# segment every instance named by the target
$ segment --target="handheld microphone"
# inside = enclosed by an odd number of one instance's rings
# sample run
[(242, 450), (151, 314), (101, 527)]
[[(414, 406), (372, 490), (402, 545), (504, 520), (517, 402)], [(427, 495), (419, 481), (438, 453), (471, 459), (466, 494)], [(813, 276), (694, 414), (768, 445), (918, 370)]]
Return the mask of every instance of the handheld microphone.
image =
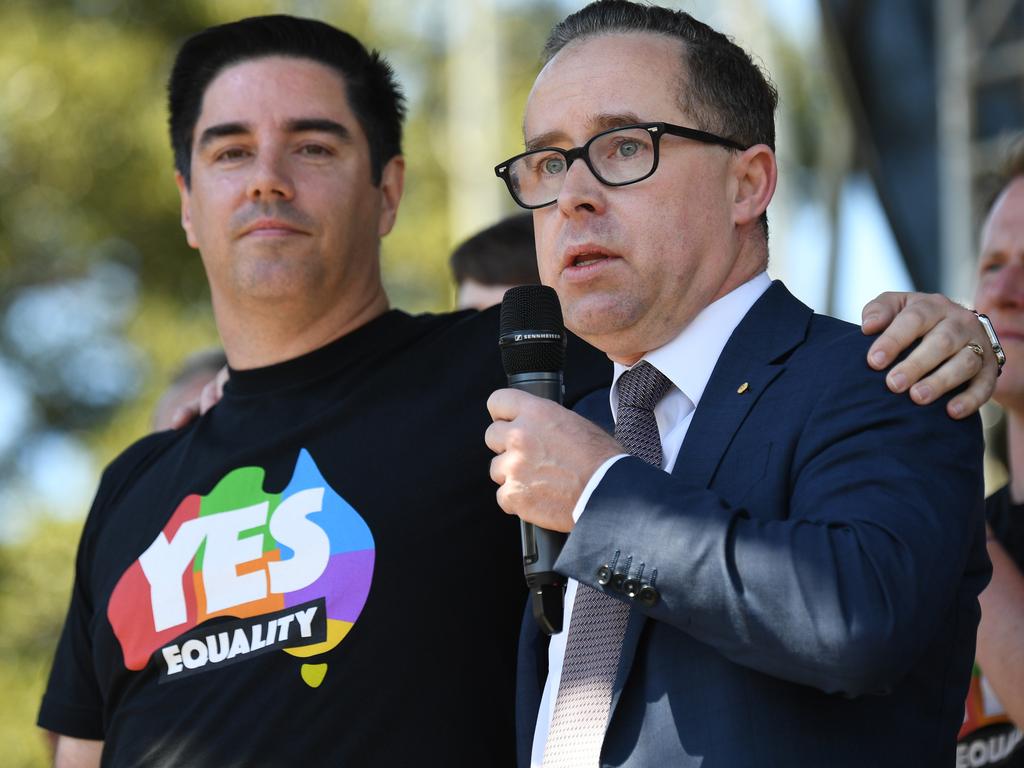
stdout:
[[(566, 338), (559, 300), (554, 289), (540, 285), (528, 285), (511, 288), (504, 295), (501, 305), (499, 343), (504, 369), (508, 378), (508, 386), (562, 404), (564, 390), (562, 372), (565, 355)], [(554, 571), (554, 565), (567, 535), (521, 521), (523, 564), (533, 615), (543, 631), (550, 635), (562, 630), (565, 578)]]

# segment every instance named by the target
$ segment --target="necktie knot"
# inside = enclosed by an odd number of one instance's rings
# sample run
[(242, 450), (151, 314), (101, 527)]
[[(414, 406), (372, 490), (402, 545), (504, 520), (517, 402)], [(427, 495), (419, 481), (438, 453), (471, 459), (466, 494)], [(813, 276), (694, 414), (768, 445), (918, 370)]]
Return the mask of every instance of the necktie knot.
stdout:
[(615, 436), (628, 452), (657, 467), (661, 466), (663, 458), (662, 448), (654, 411), (655, 406), (672, 386), (671, 381), (648, 361), (643, 361), (624, 373), (618, 379), (618, 404), (616, 417)]
[(672, 386), (672, 382), (660, 371), (647, 361), (642, 361), (637, 365), (624, 372), (617, 381), (619, 407), (636, 408), (651, 411)]

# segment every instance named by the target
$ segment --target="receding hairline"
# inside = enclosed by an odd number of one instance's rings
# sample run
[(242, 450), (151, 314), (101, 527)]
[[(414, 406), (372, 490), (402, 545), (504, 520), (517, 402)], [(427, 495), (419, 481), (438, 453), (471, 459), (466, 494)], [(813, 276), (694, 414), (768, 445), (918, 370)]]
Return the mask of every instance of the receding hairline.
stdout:
[[(535, 89), (542, 76), (561, 54), (603, 37), (649, 36), (661, 38), (678, 45), (679, 49), (677, 76), (675, 84), (678, 104), (683, 113), (692, 119), (693, 116), (686, 103), (685, 95), (689, 82), (689, 67), (688, 63), (689, 51), (685, 40), (675, 35), (658, 30), (618, 29), (609, 29), (590, 32), (574, 37), (543, 61), (543, 65), (535, 80), (528, 95), (521, 125), (521, 132), (526, 146), (526, 115)], [(602, 115), (616, 115), (616, 110), (609, 110)], [(620, 114), (625, 114), (628, 110), (621, 110)]]

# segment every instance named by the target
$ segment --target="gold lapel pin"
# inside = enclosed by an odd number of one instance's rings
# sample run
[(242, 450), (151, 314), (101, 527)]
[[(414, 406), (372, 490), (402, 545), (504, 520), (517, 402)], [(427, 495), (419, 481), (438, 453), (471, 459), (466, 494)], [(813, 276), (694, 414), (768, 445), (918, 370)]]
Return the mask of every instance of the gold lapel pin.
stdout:
[(742, 394), (749, 390), (749, 382), (744, 382), (737, 388), (737, 394)]

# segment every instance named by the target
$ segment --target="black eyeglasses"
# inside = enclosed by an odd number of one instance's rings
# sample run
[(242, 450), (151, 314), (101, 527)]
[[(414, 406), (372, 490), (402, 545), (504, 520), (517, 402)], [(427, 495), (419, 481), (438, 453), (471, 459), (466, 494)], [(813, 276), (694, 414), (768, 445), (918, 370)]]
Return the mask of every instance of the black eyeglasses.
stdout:
[(662, 122), (631, 125), (612, 129), (596, 134), (582, 146), (569, 149), (546, 147), (519, 154), (495, 167), (496, 176), (504, 180), (515, 202), (523, 208), (532, 209), (543, 207), (555, 202), (562, 188), (569, 166), (577, 159), (582, 159), (593, 174), (602, 183), (609, 186), (622, 186), (638, 182), (651, 176), (658, 167), (660, 139), (665, 133), (709, 144), (715, 144), (742, 151), (748, 148), (732, 140), (699, 130)]

